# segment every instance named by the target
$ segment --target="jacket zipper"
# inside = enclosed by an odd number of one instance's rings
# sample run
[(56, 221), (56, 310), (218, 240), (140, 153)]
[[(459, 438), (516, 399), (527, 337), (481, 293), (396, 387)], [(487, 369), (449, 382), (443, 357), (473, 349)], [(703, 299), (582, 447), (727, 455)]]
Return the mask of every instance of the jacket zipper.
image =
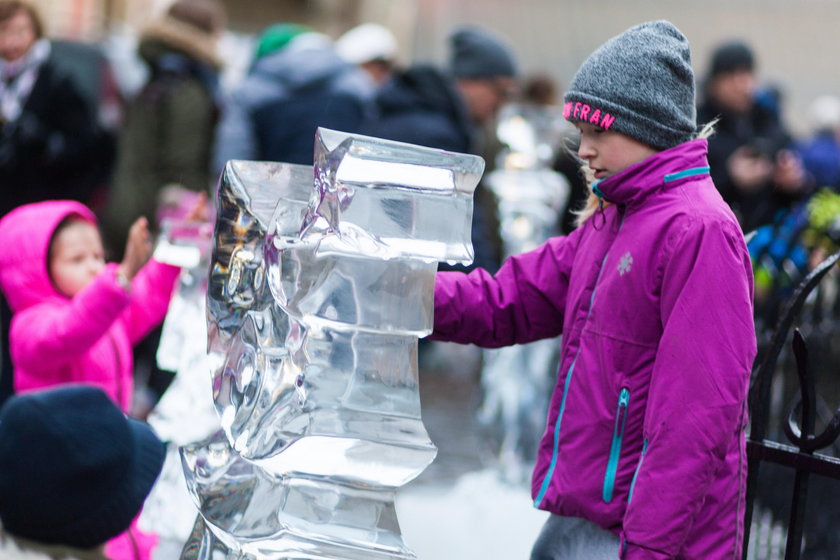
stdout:
[(603, 501), (608, 503), (612, 501), (616, 474), (620, 456), (622, 442), (625, 428), (630, 396), (629, 390), (626, 387), (621, 389), (618, 400), (618, 404), (615, 417), (614, 429), (610, 451), (609, 459), (607, 465), (602, 495)]
[[(573, 372), (576, 361), (580, 353), (579, 347), (573, 361), (567, 373), (560, 408), (557, 415), (553, 437), (553, 447), (552, 456), (549, 467), (544, 478), (539, 492), (534, 501), (534, 507), (539, 508), (549, 487), (556, 465), (558, 459), (560, 430), (562, 418), (564, 412)], [(593, 307), (597, 288), (605, 268), (610, 252), (609, 248), (602, 261), (593, 289), (590, 300), (589, 308), (587, 312), (587, 320)], [(623, 213), (617, 234), (620, 233), (624, 222), (625, 216)]]
[(640, 458), (635, 471), (630, 487), (628, 497), (628, 505), (632, 498), (634, 488), (636, 483), (637, 477), (642, 466), (646, 452), (648, 448), (648, 439), (644, 438), (643, 447)]

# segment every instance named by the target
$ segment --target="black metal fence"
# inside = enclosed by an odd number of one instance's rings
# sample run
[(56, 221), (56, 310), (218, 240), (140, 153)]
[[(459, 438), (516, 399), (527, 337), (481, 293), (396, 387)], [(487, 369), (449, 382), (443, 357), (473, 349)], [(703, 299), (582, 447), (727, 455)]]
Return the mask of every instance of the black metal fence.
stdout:
[[(743, 559), (757, 557), (755, 550), (750, 550), (750, 538), (757, 506), (768, 509), (774, 519), (786, 529), (786, 541), (783, 546), (785, 559), (840, 558), (840, 477), (840, 459), (828, 453), (837, 445), (840, 434), (840, 408), (833, 412), (827, 404), (832, 400), (840, 400), (837, 370), (840, 360), (838, 297), (840, 283), (833, 272), (840, 256), (839, 251), (823, 261), (805, 276), (778, 312), (770, 310), (778, 319), (774, 330), (759, 330), (759, 353), (750, 386), (750, 405), (751, 423), (747, 443), (748, 458), (747, 503)], [(818, 505), (809, 509), (809, 494), (817, 498), (810, 503)], [(805, 517), (808, 511), (816, 513), (816, 520)], [(789, 443), (779, 441), (783, 433)], [(774, 293), (768, 300), (779, 299)]]

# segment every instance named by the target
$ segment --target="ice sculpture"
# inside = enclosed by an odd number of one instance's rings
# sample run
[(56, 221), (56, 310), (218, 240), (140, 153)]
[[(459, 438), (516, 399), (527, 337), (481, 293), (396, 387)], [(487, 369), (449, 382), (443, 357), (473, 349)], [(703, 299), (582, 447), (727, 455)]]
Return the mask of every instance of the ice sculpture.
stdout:
[[(508, 256), (533, 249), (553, 235), (557, 235), (560, 218), (569, 196), (570, 188), (566, 179), (551, 168), (564, 139), (564, 122), (561, 111), (553, 107), (524, 104), (510, 104), (501, 111), (496, 133), (506, 147), (499, 155), (496, 169), (487, 175), (486, 182), (497, 198), (504, 252)], [(545, 422), (546, 409), (558, 365), (559, 342), (553, 338), (532, 343), (484, 351), (484, 363), (481, 374), (483, 395), (478, 414), (479, 422), (490, 428), (497, 441), (499, 461), (503, 477), (511, 482), (526, 482), (529, 478), (533, 459)]]
[(229, 161), (218, 191), (218, 211), (208, 289), (209, 352), (213, 374), (213, 394), (223, 430), (207, 440), (181, 450), (189, 487), (199, 506), (199, 516), (184, 552), (184, 558), (399, 559), (416, 557), (402, 540), (394, 506), (395, 490), (423, 472), (437, 452), (421, 421), (417, 373), (417, 338), (431, 332), (433, 285), (438, 260), (470, 263), (473, 251), (469, 240), (473, 191), (484, 169), (481, 158), (322, 129), (316, 134), (315, 167), (278, 163)]

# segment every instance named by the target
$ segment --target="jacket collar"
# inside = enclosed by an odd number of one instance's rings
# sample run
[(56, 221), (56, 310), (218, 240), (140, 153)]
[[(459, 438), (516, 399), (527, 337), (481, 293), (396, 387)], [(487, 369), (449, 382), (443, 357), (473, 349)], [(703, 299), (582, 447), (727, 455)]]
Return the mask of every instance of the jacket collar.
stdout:
[(659, 152), (639, 162), (612, 176), (592, 184), (595, 194), (607, 201), (615, 204), (630, 205), (641, 202), (651, 194), (665, 187), (698, 175), (709, 175), (709, 166), (707, 158), (708, 144), (706, 139), (696, 139)]

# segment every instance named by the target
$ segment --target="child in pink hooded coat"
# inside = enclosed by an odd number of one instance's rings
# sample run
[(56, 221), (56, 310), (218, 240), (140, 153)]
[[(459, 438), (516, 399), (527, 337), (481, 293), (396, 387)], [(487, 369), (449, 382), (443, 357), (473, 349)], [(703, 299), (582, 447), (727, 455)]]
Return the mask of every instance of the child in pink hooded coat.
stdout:
[[(151, 245), (147, 222), (143, 217), (131, 226), (124, 259), (121, 263), (105, 263), (102, 243), (93, 213), (82, 204), (72, 201), (47, 201), (21, 206), (0, 219), (0, 284), (13, 314), (9, 333), (15, 391), (19, 393), (44, 387), (70, 383), (86, 383), (100, 387), (126, 413), (130, 412), (133, 392), (133, 367), (132, 346), (163, 321), (180, 269), (151, 259)], [(148, 559), (157, 537), (139, 532), (133, 524), (130, 530), (109, 542), (105, 553), (112, 559)]]

